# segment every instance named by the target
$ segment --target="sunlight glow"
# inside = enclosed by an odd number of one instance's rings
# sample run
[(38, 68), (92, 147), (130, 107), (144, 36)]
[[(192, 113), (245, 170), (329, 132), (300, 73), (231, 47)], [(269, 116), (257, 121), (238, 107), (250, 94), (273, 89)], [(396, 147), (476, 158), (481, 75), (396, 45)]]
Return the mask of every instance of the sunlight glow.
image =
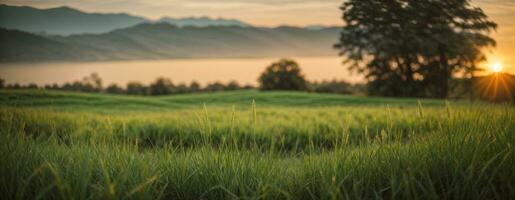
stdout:
[(492, 71), (496, 73), (497, 73), (501, 72), (503, 68), (502, 69), (502, 64), (499, 62), (498, 62), (492, 65)]

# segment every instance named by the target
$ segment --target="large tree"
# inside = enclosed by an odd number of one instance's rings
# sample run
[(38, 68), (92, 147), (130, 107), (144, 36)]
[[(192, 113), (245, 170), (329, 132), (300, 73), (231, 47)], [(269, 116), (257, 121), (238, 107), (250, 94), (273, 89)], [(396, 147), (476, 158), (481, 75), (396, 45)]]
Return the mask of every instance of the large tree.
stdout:
[(446, 1), (436, 0), (347, 0), (342, 6), (344, 25), (339, 42), (336, 46), (340, 51), (341, 55), (346, 57), (346, 62), (351, 64), (351, 69), (365, 74), (369, 81), (369, 90), (371, 94), (395, 96), (423, 96), (446, 97), (449, 89), (449, 79), (458, 72), (469, 74), (477, 70), (476, 64), (485, 59), (481, 51), (484, 47), (495, 46), (495, 41), (488, 36), (489, 32), (496, 28), (496, 24), (489, 20), (480, 8), (472, 6), (470, 0), (450, 0)]

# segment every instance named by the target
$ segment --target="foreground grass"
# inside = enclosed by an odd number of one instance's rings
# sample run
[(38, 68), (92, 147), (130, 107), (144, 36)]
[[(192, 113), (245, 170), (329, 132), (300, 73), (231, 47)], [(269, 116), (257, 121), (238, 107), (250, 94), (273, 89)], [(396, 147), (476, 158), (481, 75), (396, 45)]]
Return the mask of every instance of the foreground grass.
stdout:
[[(423, 100), (419, 105), (416, 99), (388, 99), (278, 92), (262, 93), (252, 91), (149, 98), (34, 91), (0, 91), (0, 198), (5, 199), (212, 199), (482, 199), (509, 199), (515, 196), (515, 159), (513, 148), (515, 137), (515, 108), (507, 106), (453, 102), (449, 104), (436, 100)], [(251, 102), (255, 98), (257, 106)]]

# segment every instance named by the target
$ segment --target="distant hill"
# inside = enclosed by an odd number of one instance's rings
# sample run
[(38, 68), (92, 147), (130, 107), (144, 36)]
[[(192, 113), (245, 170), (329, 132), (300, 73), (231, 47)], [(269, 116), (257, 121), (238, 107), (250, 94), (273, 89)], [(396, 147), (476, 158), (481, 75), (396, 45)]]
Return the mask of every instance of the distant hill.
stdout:
[(316, 24), (312, 25), (304, 26), (305, 29), (312, 30), (319, 30), (327, 28), (328, 28), (332, 27), (330, 26), (323, 25)]
[(147, 22), (147, 19), (122, 13), (118, 14), (85, 13), (75, 9), (67, 7), (62, 7), (47, 9), (40, 9), (24, 6), (20, 7), (16, 6), (0, 5), (0, 27), (11, 29), (15, 29), (33, 33), (52, 34), (64, 35), (84, 33), (104, 33), (115, 29), (129, 27), (143, 22)]
[(234, 26), (247, 27), (252, 26), (238, 20), (230, 19), (224, 19), (222, 18), (214, 19), (207, 17), (200, 17), (176, 18), (164, 17), (160, 19), (159, 18), (158, 22), (164, 22), (172, 24), (180, 27), (189, 26), (201, 27), (214, 26)]
[(81, 60), (94, 59), (90, 53), (91, 51), (86, 48), (79, 47), (61, 42), (41, 36), (15, 30), (8, 30), (0, 28), (0, 62), (4, 62), (23, 61), (28, 62), (43, 61), (66, 60)]
[[(332, 45), (338, 40), (339, 28), (325, 28), (318, 30), (310, 30), (302, 28), (285, 26), (274, 28), (240, 27), (236, 26), (180, 27), (164, 23), (146, 23), (101, 34), (86, 34), (66, 36), (48, 36), (44, 37), (18, 31), (2, 30), (2, 41), (18, 41), (14, 43), (3, 43), (0, 55), (1, 60), (5, 62), (30, 61), (44, 61), (53, 60), (57, 61), (70, 60), (112, 60), (145, 59), (194, 58), (228, 58), (261, 57), (308, 56), (336, 55), (336, 51), (332, 50)], [(41, 55), (37, 52), (45, 52), (47, 47), (55, 49), (55, 53), (45, 53)], [(34, 49), (32, 51), (21, 54), (14, 54), (25, 49)], [(32, 42), (25, 42), (25, 39), (16, 39), (29, 36)], [(44, 43), (49, 45), (40, 45)]]
[[(117, 29), (130, 27), (142, 23), (150, 23), (154, 22), (145, 18), (122, 13), (115, 14), (109, 13), (104, 14), (98, 13), (88, 13), (69, 7), (61, 7), (46, 9), (41, 9), (25, 6), (18, 6), (0, 5), (0, 27), (8, 29), (14, 29), (44, 35), (64, 35), (93, 33), (105, 33)], [(199, 17), (177, 18), (164, 17), (155, 22), (159, 23), (165, 22), (176, 25), (181, 27), (186, 26), (206, 27), (209, 26), (232, 26), (249, 27), (250, 25), (240, 21), (232, 19), (224, 19), (222, 18), (214, 19), (207, 17)]]

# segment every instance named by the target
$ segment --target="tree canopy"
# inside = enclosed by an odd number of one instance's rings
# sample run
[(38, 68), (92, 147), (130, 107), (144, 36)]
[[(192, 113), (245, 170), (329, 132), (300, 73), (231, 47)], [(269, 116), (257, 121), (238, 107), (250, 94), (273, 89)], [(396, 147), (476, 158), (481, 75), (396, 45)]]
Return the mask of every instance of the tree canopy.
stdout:
[(170, 79), (160, 77), (162, 78), (158, 78), (154, 83), (150, 84), (149, 88), (151, 96), (152, 95), (168, 95), (173, 93), (174, 85)]
[(400, 96), (415, 96), (446, 97), (449, 90), (449, 80), (455, 73), (461, 73), (465, 76), (470, 76), (477, 69), (477, 63), (486, 59), (481, 50), (486, 47), (495, 46), (495, 41), (487, 35), (498, 26), (488, 18), (480, 8), (472, 6), (470, 0), (451, 0), (447, 1), (433, 0), (347, 0), (342, 6), (344, 26), (341, 33), (340, 42), (334, 46), (340, 50), (340, 54), (346, 57), (345, 63), (349, 63), (351, 69), (361, 73), (365, 73), (369, 80), (368, 89), (369, 93), (375, 95)]
[(287, 59), (282, 59), (269, 65), (259, 78), (260, 88), (263, 90), (307, 90), (307, 82), (304, 77), (299, 66), (295, 61)]

